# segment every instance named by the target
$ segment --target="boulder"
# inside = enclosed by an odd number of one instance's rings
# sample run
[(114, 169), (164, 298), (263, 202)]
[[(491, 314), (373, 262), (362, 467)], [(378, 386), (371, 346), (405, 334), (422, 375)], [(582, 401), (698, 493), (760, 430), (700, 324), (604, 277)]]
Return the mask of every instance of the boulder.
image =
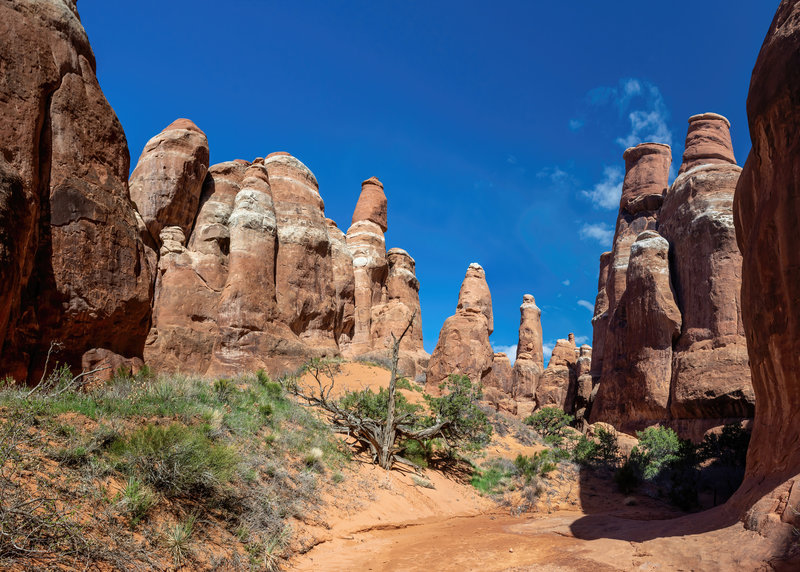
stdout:
[(782, 0), (754, 66), (747, 103), (747, 109), (752, 148), (737, 185), (734, 202), (734, 218), (738, 244), (743, 256), (741, 306), (757, 408), (747, 460), (745, 481), (730, 502), (740, 513), (747, 527), (789, 544), (794, 542), (791, 528), (800, 526), (796, 508), (800, 505), (800, 425), (796, 422), (800, 407), (800, 384), (797, 361), (800, 350), (800, 312), (796, 303), (800, 298), (800, 164), (800, 76), (795, 72), (800, 66), (800, 0)]
[(88, 381), (90, 385), (94, 382), (106, 382), (112, 379), (116, 375), (121, 374), (127, 376), (131, 376), (140, 372), (144, 366), (142, 359), (137, 357), (131, 358), (126, 358), (108, 350), (101, 348), (93, 348), (83, 354), (81, 362), (81, 368), (83, 372), (94, 372)]
[(14, 208), (13, 225), (0, 238), (3, 260), (3, 288), (0, 297), (0, 333), (4, 339), (0, 375), (38, 379), (51, 342), (58, 340), (68, 343), (57, 359), (78, 371), (84, 352), (99, 346), (124, 356), (141, 356), (149, 322), (153, 272), (145, 247), (138, 234), (137, 218), (128, 193), (129, 152), (121, 125), (97, 83), (95, 59), (73, 2), (58, 1), (10, 0), (0, 5), (0, 34), (9, 40), (3, 46), (3, 78), (0, 82), (0, 147), (4, 160), (0, 168), (0, 220)]
[(181, 118), (176, 120), (147, 142), (129, 181), (131, 199), (140, 213), (151, 236), (158, 242), (161, 230), (168, 226), (178, 226), (188, 236), (195, 218), (206, 173), (209, 166), (209, 147), (206, 135), (190, 120)]

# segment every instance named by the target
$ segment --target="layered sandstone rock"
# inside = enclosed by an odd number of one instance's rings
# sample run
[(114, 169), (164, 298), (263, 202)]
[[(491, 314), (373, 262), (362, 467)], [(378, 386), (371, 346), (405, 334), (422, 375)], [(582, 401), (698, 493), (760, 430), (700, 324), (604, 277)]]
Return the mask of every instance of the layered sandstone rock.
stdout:
[(351, 225), (361, 221), (369, 221), (378, 225), (384, 233), (388, 230), (387, 215), (387, 200), (384, 190), (384, 186), (376, 177), (372, 177), (362, 182), (362, 189), (352, 217)]
[[(375, 206), (378, 189), (384, 200), (383, 187), (374, 177), (362, 183), (362, 195), (368, 195), (362, 200), (360, 196), (358, 204), (365, 205), (354, 212), (353, 221), (347, 232), (347, 245), (353, 257), (355, 314), (352, 341), (350, 351), (354, 356), (370, 352), (373, 348), (372, 337), (372, 308), (382, 302), (383, 288), (388, 276), (388, 265), (384, 234), (385, 220), (376, 216), (376, 209), (366, 207)], [(378, 218), (378, 223), (369, 218)]]
[(645, 231), (639, 235), (631, 248), (625, 291), (610, 322), (609, 335), (606, 340), (606, 356), (603, 368), (603, 375), (592, 409), (591, 420), (608, 422), (623, 432), (631, 432), (668, 419), (668, 403), (672, 370), (673, 343), (680, 333), (681, 316), (670, 281), (669, 266), (669, 243), (655, 231)]
[(333, 220), (326, 218), (327, 229), (331, 247), (332, 268), (333, 276), (333, 286), (335, 295), (334, 338), (342, 352), (348, 351), (355, 324), (355, 279), (353, 261), (353, 255), (348, 246), (345, 234), (341, 231)]
[(330, 254), (331, 246), (324, 214), (324, 203), (319, 193), (319, 186), (313, 173), (301, 162), (287, 153), (271, 153), (263, 162), (268, 172), (276, 220), (278, 248), (275, 263), (275, 281), (277, 308), (281, 321), (310, 346), (335, 352), (334, 326), (336, 318), (335, 289), (333, 279), (333, 266)]
[(387, 356), (393, 343), (393, 335), (399, 338), (411, 320), (411, 326), (401, 342), (399, 369), (403, 375), (415, 377), (424, 372), (428, 362), (429, 355), (424, 351), (419, 293), (420, 285), (415, 273), (415, 261), (406, 251), (398, 248), (392, 248), (386, 254), (388, 265), (388, 275), (384, 290), (385, 300), (372, 307), (370, 320), (371, 330), (370, 334), (372, 350)]
[(483, 268), (478, 263), (471, 263), (468, 269), (460, 290), (456, 313), (447, 318), (440, 332), (439, 339), (431, 357), (427, 373), (427, 390), (433, 392), (438, 391), (438, 385), (447, 379), (450, 374), (461, 374), (469, 376), (473, 382), (479, 382), (491, 369), (495, 354), (488, 339), (493, 328), (492, 319), (491, 297)]
[(740, 293), (741, 277), (741, 256), (737, 247), (732, 213), (733, 195), (741, 170), (735, 165), (727, 120), (719, 115), (708, 113), (690, 118), (683, 163), (678, 176), (667, 194), (659, 214), (658, 230), (671, 244), (671, 276), (682, 317), (682, 332), (675, 345), (672, 372), (670, 414), (674, 425), (682, 420), (705, 419), (711, 424), (719, 424), (726, 419), (752, 417), (754, 405), (741, 313)]
[(161, 229), (170, 226), (179, 226), (185, 235), (189, 234), (196, 215), (205, 176), (209, 166), (209, 148), (206, 136), (194, 123), (187, 119), (177, 119), (157, 135), (148, 141), (130, 178), (130, 196), (153, 238), (158, 242)]
[(763, 533), (793, 544), (792, 527), (800, 526), (797, 510), (800, 503), (800, 427), (796, 419), (800, 406), (800, 384), (797, 361), (800, 350), (800, 313), (796, 302), (800, 297), (800, 251), (797, 247), (800, 224), (800, 76), (795, 72), (800, 66), (800, 1), (784, 0), (780, 4), (753, 70), (747, 104), (752, 149), (736, 188), (734, 212), (738, 243), (743, 256), (742, 281), (742, 314), (757, 405), (744, 483), (731, 501), (740, 511), (749, 510), (743, 522)]
[(9, 40), (3, 46), (3, 73), (0, 82), (0, 150), (4, 160), (0, 168), (0, 220), (13, 209), (13, 222), (0, 238), (3, 259), (3, 286), (0, 295), (0, 333), (4, 340), (0, 373), (9, 373), (18, 378), (35, 377), (52, 341), (61, 340), (67, 345), (57, 359), (79, 369), (83, 353), (92, 348), (104, 348), (124, 356), (141, 355), (149, 318), (152, 274), (128, 194), (127, 181), (129, 158), (124, 131), (97, 83), (94, 57), (73, 2), (62, 0), (10, 0), (0, 5), (0, 33)]
[(215, 342), (219, 335), (218, 313), (220, 296), (228, 277), (228, 257), (230, 250), (230, 238), (229, 219), (249, 165), (245, 162), (232, 162), (212, 166), (208, 171), (201, 194), (200, 207), (188, 247), (184, 232), (180, 227), (168, 227), (160, 236), (162, 241), (153, 309), (152, 325), (144, 351), (145, 361), (156, 371), (186, 371), (205, 374), (210, 363)]

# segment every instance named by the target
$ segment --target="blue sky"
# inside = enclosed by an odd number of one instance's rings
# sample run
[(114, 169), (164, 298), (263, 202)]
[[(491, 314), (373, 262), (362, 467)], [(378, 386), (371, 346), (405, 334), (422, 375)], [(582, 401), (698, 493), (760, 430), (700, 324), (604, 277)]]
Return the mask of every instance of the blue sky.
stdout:
[(454, 312), (460, 283), (470, 262), (483, 264), (493, 296), (496, 350), (516, 344), (520, 304), (524, 293), (532, 293), (541, 309), (546, 346), (571, 332), (591, 344), (591, 310), (596, 292), (599, 254), (610, 247), (624, 165), (621, 156), (625, 147), (650, 139), (672, 144), (675, 169), (680, 163), (688, 116), (709, 110), (729, 117), (737, 160), (742, 164), (749, 149), (745, 102), (752, 68), (778, 0), (704, 0), (663, 2), (619, 1), (434, 2), (298, 1), (288, 2), (187, 0), (122, 2), (80, 0), (79, 10), (97, 58), (100, 84), (125, 128), (134, 164), (146, 141), (177, 117), (189, 117), (209, 135), (212, 163), (238, 158), (250, 159), (280, 150), (296, 155), (316, 173), (328, 215), (346, 231), (363, 180), (373, 175), (383, 180), (390, 205), (387, 247), (405, 247), (417, 262), (426, 350), (433, 351), (443, 320)]

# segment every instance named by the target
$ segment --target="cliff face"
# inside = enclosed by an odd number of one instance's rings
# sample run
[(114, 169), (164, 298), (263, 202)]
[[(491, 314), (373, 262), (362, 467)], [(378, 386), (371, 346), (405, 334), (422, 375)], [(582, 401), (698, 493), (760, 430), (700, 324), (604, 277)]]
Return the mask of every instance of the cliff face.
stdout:
[(72, 2), (64, 0), (10, 0), (0, 5), (0, 31), (5, 39), (2, 48), (3, 73), (0, 82), (0, 298), (0, 338), (3, 342), (0, 375), (9, 374), (19, 379), (38, 378), (51, 342), (64, 343), (58, 359), (79, 366), (84, 353), (97, 347), (128, 356), (141, 355), (148, 326), (154, 267), (139, 234), (136, 210), (129, 199), (128, 186), (129, 153), (123, 129), (99, 87), (95, 73), (95, 59)]
[(757, 406), (744, 484), (730, 502), (741, 511), (747, 510), (744, 521), (747, 526), (770, 535), (778, 535), (788, 543), (793, 542), (792, 527), (800, 526), (797, 510), (800, 505), (800, 451), (797, 446), (800, 436), (797, 414), (800, 409), (800, 379), (796, 362), (800, 353), (800, 314), (797, 303), (800, 298), (800, 189), (800, 77), (796, 72), (800, 63), (800, 1), (784, 0), (778, 9), (753, 70), (747, 104), (752, 149), (737, 185), (734, 203), (734, 218), (738, 243), (743, 256), (741, 302), (742, 316)]
[[(753, 416), (754, 396), (750, 382), (741, 315), (741, 257), (735, 241), (732, 212), (733, 192), (741, 169), (735, 165), (727, 119), (714, 113), (708, 113), (690, 117), (682, 165), (675, 181), (667, 188), (670, 153), (668, 146), (646, 143), (625, 151), (626, 175), (612, 252), (601, 255), (600, 280), (594, 318), (594, 360), (591, 372), (597, 395), (591, 407), (591, 421), (606, 421), (629, 433), (657, 423), (672, 425), (681, 435), (699, 440), (709, 427)], [(635, 254), (642, 259), (632, 268)]]

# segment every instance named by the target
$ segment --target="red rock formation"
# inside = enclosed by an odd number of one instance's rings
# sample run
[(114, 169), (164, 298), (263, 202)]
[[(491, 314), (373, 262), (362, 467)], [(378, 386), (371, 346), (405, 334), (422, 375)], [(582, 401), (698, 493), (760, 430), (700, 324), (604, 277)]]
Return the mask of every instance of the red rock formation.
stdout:
[(730, 124), (726, 117), (713, 113), (705, 113), (689, 117), (689, 125), (681, 167), (679, 171), (680, 175), (700, 165), (709, 165), (713, 164), (736, 165), (730, 134)]
[(157, 371), (182, 371), (205, 373), (210, 363), (214, 344), (219, 335), (219, 328), (217, 323), (219, 299), (228, 277), (228, 256), (230, 248), (230, 233), (228, 221), (249, 164), (245, 162), (229, 162), (211, 166), (205, 179), (194, 229), (187, 247), (185, 237), (181, 228), (173, 227), (163, 233), (153, 309), (152, 325), (144, 353), (145, 361)]
[(547, 367), (542, 374), (535, 391), (536, 409), (549, 406), (558, 407), (567, 412), (573, 411), (576, 379), (576, 365), (579, 353), (574, 342), (574, 334), (570, 333), (568, 339), (558, 339), (554, 348)]
[(148, 141), (130, 178), (130, 195), (154, 240), (158, 243), (161, 230), (169, 226), (179, 226), (188, 237), (195, 217), (205, 176), (209, 166), (209, 149), (206, 135), (189, 119), (177, 119), (157, 135)]
[(355, 208), (352, 219), (351, 224), (361, 221), (369, 221), (378, 225), (384, 233), (388, 230), (387, 217), (387, 201), (383, 185), (376, 177), (372, 177), (362, 182), (362, 190)]
[(625, 292), (616, 309), (610, 323), (609, 335), (606, 340), (606, 356), (603, 368), (603, 375), (591, 412), (592, 422), (601, 421), (609, 422), (621, 431), (630, 432), (668, 419), (668, 403), (672, 366), (672, 346), (681, 329), (681, 315), (674, 297), (669, 274), (669, 243), (655, 231), (645, 231), (639, 235), (631, 248)]
[(757, 405), (744, 484), (730, 502), (741, 510), (749, 508), (744, 524), (765, 534), (793, 543), (792, 527), (800, 526), (797, 510), (800, 505), (800, 424), (796, 421), (800, 407), (800, 371), (796, 365), (800, 349), (800, 251), (797, 247), (800, 227), (800, 74), (800, 0), (782, 0), (753, 69), (747, 104), (752, 149), (736, 188), (734, 214), (738, 243), (743, 256), (742, 281), (742, 314)]
[(509, 395), (519, 400), (533, 400), (535, 395), (540, 378), (544, 370), (543, 343), (541, 320), (541, 311), (536, 305), (534, 297), (529, 294), (525, 294), (520, 309), (520, 321), (516, 359), (514, 365), (512, 387)]
[(385, 301), (372, 307), (370, 320), (371, 328), (370, 334), (372, 351), (387, 357), (393, 342), (392, 335), (399, 337), (407, 326), (413, 313), (414, 319), (411, 328), (401, 342), (399, 369), (403, 375), (414, 377), (424, 372), (430, 356), (424, 351), (423, 344), (421, 314), (419, 298), (419, 282), (415, 274), (415, 260), (405, 251), (398, 248), (391, 248), (386, 255), (389, 269), (385, 287)]
[(460, 291), (456, 314), (447, 318), (440, 332), (439, 339), (430, 360), (427, 372), (426, 384), (428, 392), (437, 392), (439, 384), (447, 379), (450, 374), (461, 374), (469, 376), (473, 382), (478, 382), (491, 370), (494, 354), (489, 339), (492, 328), (490, 320), (492, 315), (491, 304), (491, 297), (483, 268), (479, 264), (471, 263), (468, 269)]
[(513, 376), (513, 371), (508, 355), (502, 352), (498, 352), (493, 355), (492, 365), (488, 374), (484, 377), (483, 382), (484, 388), (493, 388), (498, 390), (496, 394), (505, 399), (510, 397), (512, 392)]
[(68, 344), (58, 359), (79, 369), (83, 352), (98, 346), (126, 356), (141, 355), (149, 318), (152, 275), (127, 190), (129, 156), (123, 130), (97, 83), (94, 57), (72, 1), (9, 0), (0, 6), (0, 34), (11, 41), (4, 42), (0, 86), (0, 148), (5, 160), (0, 171), (0, 218), (14, 208), (13, 224), (0, 239), (5, 257), (0, 298), (0, 334), (4, 334), (2, 371), (23, 379), (40, 367), (51, 341), (61, 340)]
[(270, 154), (263, 162), (268, 170), (277, 225), (277, 253), (275, 265), (275, 279), (277, 306), (281, 321), (286, 324), (309, 346), (332, 353), (336, 352), (336, 341), (333, 334), (336, 315), (333, 269), (330, 253), (331, 248), (324, 213), (324, 204), (319, 192), (319, 186), (313, 174), (301, 161), (283, 152)]
[(593, 338), (592, 342), (593, 354), (593, 358), (590, 373), (595, 384), (599, 381), (602, 371), (603, 358), (605, 349), (605, 339), (607, 334), (609, 317), (609, 302), (606, 289), (609, 273), (609, 268), (612, 260), (613, 252), (603, 252), (600, 257), (600, 266), (598, 282), (598, 292), (595, 303), (592, 321), (593, 331)]
[(346, 237), (333, 220), (325, 218), (331, 247), (333, 282), (335, 298), (334, 338), (342, 352), (346, 352), (352, 339), (355, 322), (355, 279), (352, 253), (347, 245)]
[[(347, 233), (347, 245), (353, 255), (354, 281), (355, 316), (352, 343), (349, 350), (352, 355), (360, 355), (372, 351), (372, 308), (382, 302), (383, 288), (388, 276), (388, 262), (386, 258), (384, 227), (369, 218), (375, 214), (374, 209), (358, 208), (354, 213), (353, 222)], [(374, 178), (362, 183), (362, 194), (367, 193), (372, 197), (359, 198), (358, 206), (374, 204), (376, 189), (380, 189), (380, 193), (384, 198), (382, 185)]]
[[(707, 426), (718, 425), (727, 419), (752, 417), (754, 405), (741, 313), (740, 295), (741, 279), (741, 256), (737, 247), (732, 213), (733, 195), (741, 170), (734, 162), (727, 119), (721, 116), (707, 113), (690, 118), (683, 164), (677, 177), (667, 194), (659, 214), (658, 230), (671, 244), (671, 275), (682, 317), (682, 332), (675, 345), (672, 372), (670, 411), (673, 425), (686, 424), (691, 420), (704, 419)], [(696, 438), (709, 427), (697, 427)]]

